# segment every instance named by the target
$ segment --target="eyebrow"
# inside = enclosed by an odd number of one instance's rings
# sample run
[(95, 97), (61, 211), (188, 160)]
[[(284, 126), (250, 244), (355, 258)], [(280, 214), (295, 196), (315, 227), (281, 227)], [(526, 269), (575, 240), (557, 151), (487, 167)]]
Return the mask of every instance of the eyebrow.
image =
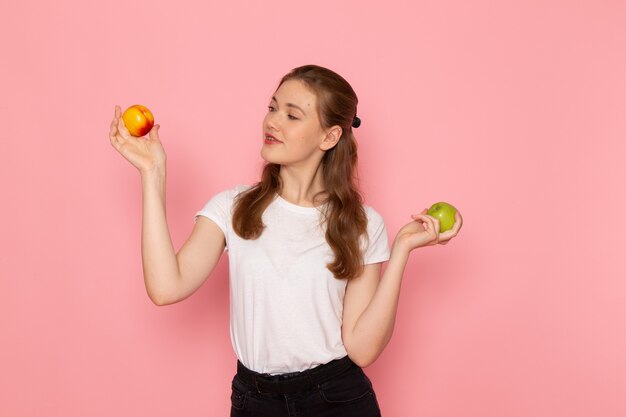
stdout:
[[(295, 108), (302, 112), (305, 116), (306, 114), (306, 112), (300, 107), (292, 103), (286, 103), (287, 108), (288, 107)], [(277, 101), (274, 95), (272, 98), (273, 101), (277, 102)]]

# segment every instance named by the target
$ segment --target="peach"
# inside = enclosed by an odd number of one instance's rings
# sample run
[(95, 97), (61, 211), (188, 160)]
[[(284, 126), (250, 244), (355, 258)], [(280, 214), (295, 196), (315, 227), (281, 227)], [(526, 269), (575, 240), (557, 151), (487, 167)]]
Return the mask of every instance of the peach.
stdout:
[(130, 134), (137, 137), (143, 136), (151, 130), (154, 124), (154, 119), (153, 115), (149, 109), (143, 105), (135, 104), (125, 110), (122, 116), (123, 121)]

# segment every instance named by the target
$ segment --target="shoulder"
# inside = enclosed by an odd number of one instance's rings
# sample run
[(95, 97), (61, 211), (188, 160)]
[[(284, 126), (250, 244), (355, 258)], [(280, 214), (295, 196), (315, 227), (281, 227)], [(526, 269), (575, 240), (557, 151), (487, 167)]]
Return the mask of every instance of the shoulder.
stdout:
[(211, 198), (211, 200), (218, 201), (226, 203), (232, 203), (235, 199), (238, 196), (242, 193), (248, 190), (252, 186), (248, 185), (243, 185), (239, 184), (235, 186), (221, 191), (215, 194)]
[(250, 186), (244, 185), (237, 185), (230, 188), (219, 192), (211, 196), (202, 209), (198, 214), (204, 214), (210, 211), (219, 211), (224, 213), (228, 212), (233, 205), (236, 197), (240, 194), (246, 190), (250, 188)]
[(225, 234), (230, 224), (229, 219), (232, 215), (232, 211), (234, 206), (234, 200), (240, 193), (250, 188), (250, 186), (242, 185), (237, 185), (237, 186), (224, 190), (213, 195), (195, 215), (195, 220), (199, 216), (208, 217), (218, 224)]
[(368, 223), (368, 229), (372, 229), (372, 228), (376, 229), (382, 225), (384, 228), (384, 220), (381, 214), (372, 207), (368, 205), (364, 204), (363, 207), (365, 211), (367, 217)]
[(251, 185), (237, 184), (235, 186), (225, 190), (218, 194), (228, 195), (232, 198), (234, 198), (248, 190), (253, 187)]
[(364, 252), (364, 264), (383, 262), (389, 260), (390, 252), (387, 233), (384, 220), (380, 213), (370, 206), (364, 205), (364, 209), (367, 215), (368, 224), (367, 225), (367, 236), (365, 236), (364, 244), (363, 248)]

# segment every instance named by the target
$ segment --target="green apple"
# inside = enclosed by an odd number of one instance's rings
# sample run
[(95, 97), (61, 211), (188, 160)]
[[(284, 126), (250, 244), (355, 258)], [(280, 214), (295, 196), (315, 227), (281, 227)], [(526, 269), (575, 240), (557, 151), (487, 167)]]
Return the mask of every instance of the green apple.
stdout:
[(457, 211), (455, 207), (448, 203), (444, 202), (437, 202), (431, 206), (427, 212), (427, 214), (439, 219), (440, 227), (440, 233), (444, 232), (448, 230), (452, 229), (455, 222), (455, 215)]

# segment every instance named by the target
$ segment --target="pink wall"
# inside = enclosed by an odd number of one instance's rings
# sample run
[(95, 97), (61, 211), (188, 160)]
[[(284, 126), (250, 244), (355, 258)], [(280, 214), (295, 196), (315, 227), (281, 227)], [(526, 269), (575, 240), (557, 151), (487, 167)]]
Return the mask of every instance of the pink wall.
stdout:
[(414, 251), (403, 284), (394, 338), (376, 363), (366, 369), (374, 383), (384, 416), (475, 417), (614, 417), (626, 415), (626, 256), (626, 163), (626, 4), (618, 1), (386, 1), (379, 7), (359, 1), (177, 2), (158, 1), (54, 2), (21, 0), (0, 5), (0, 134), (2, 147), (0, 225), (0, 416), (227, 416), (235, 359), (228, 333), (228, 290), (226, 260), (198, 292), (180, 304), (157, 308), (147, 297), (142, 279), (140, 251), (141, 190), (138, 174), (109, 144), (108, 131), (115, 105), (145, 104), (154, 112), (168, 157), (168, 219), (175, 246), (179, 248), (193, 228), (193, 215), (213, 194), (235, 184), (255, 181), (260, 170), (259, 137), (269, 95), (282, 75), (295, 66), (313, 62), (333, 69), (348, 78), (359, 95), (361, 175), (367, 201), (385, 217), (391, 240), (412, 213), (443, 199), (459, 206), (466, 222), (460, 235), (448, 245)]

